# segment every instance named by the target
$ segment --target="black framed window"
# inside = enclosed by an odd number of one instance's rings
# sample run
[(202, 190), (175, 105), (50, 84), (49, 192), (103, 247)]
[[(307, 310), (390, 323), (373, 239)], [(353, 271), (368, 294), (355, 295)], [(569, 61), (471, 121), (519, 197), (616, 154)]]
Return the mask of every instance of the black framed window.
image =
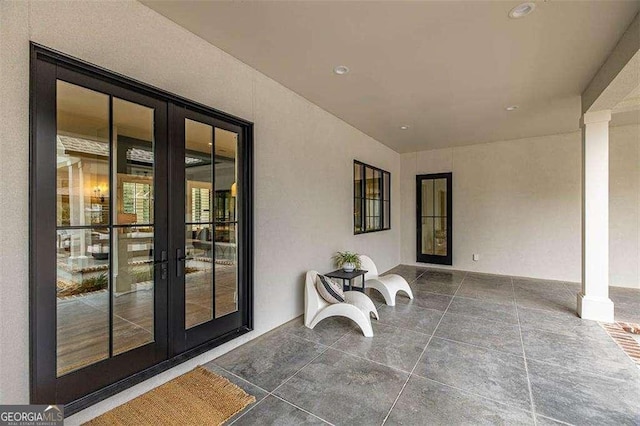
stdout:
[(391, 176), (389, 172), (354, 159), (354, 234), (357, 234), (387, 230), (391, 229)]

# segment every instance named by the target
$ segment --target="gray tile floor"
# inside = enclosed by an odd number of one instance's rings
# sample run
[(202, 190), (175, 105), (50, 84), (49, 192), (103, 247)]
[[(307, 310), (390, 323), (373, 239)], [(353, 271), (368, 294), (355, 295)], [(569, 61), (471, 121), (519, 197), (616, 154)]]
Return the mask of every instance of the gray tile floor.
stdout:
[[(390, 271), (404, 276), (411, 283), (415, 300), (398, 295), (396, 307), (388, 307), (373, 289), (369, 294), (379, 307), (380, 321), (374, 321), (374, 338), (365, 338), (350, 320), (329, 318), (310, 331), (299, 318), (212, 361), (206, 367), (226, 377), (256, 397), (256, 402), (234, 417), (229, 423), (236, 425), (296, 425), (307, 424), (370, 425), (546, 424), (640, 425), (640, 369), (617, 346), (598, 323), (582, 320), (575, 315), (576, 284), (411, 267), (401, 265)], [(640, 290), (612, 288), (611, 295), (617, 307), (617, 319), (640, 323)]]

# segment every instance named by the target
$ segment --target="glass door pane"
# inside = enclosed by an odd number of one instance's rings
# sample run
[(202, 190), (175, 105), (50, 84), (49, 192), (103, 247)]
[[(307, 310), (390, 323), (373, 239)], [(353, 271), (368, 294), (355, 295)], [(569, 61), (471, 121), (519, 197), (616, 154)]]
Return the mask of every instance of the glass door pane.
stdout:
[(434, 245), (434, 181), (431, 179), (426, 179), (422, 181), (422, 186), (421, 215), (422, 231), (421, 254), (430, 255), (435, 254)]
[(154, 249), (155, 243), (154, 192), (156, 186), (154, 168), (154, 109), (63, 81), (56, 82), (57, 126), (57, 188), (56, 201), (57, 235), (57, 376), (63, 375), (155, 341), (155, 286)]
[(219, 128), (215, 128), (215, 201), (216, 199), (214, 244), (215, 258), (215, 317), (218, 318), (238, 310), (237, 252), (238, 230), (238, 213), (236, 208), (237, 202), (241, 202), (243, 195), (238, 180), (237, 156), (238, 152), (238, 134)]
[(110, 191), (109, 170), (109, 105), (110, 99), (108, 95), (58, 80), (56, 84), (57, 95), (56, 99), (57, 129), (56, 139), (57, 157), (56, 209), (57, 227), (56, 247), (57, 355), (57, 377), (108, 358), (110, 354), (109, 294), (110, 268), (109, 195)]
[(61, 376), (109, 357), (109, 252), (103, 253), (99, 250), (91, 249), (98, 247), (109, 247), (109, 230), (105, 228), (86, 228), (82, 229), (58, 229), (57, 234), (57, 376)]
[(214, 227), (212, 213), (213, 166), (216, 162), (213, 147), (213, 126), (185, 118), (185, 157), (184, 161), (185, 173), (185, 264), (184, 269), (185, 291), (185, 328), (190, 328), (213, 319), (214, 257), (213, 235)]
[(238, 224), (237, 203), (242, 197), (237, 175), (237, 154), (238, 134), (187, 118), (185, 122), (185, 254), (185, 328), (190, 328), (237, 311), (238, 307), (237, 257)]
[(154, 244), (155, 240), (154, 201), (155, 176), (154, 169), (154, 109), (113, 97), (112, 158), (112, 187), (114, 191), (113, 209), (115, 213), (113, 217), (114, 227), (112, 235), (112, 280), (113, 284), (112, 299), (113, 355), (119, 354), (154, 341)]
[(434, 234), (433, 217), (422, 217), (422, 254), (431, 255), (435, 254), (434, 247)]
[(434, 229), (433, 233), (434, 237), (434, 250), (436, 255), (443, 256), (447, 256), (447, 179), (433, 179), (434, 215)]
[(451, 228), (452, 178), (451, 172), (441, 174), (418, 176), (418, 197), (417, 201), (419, 208), (417, 221), (418, 227), (417, 261), (422, 262), (452, 265), (452, 254), (451, 243), (452, 239)]
[(175, 298), (176, 317), (171, 324), (178, 339), (173, 346), (176, 353), (192, 348), (233, 331), (243, 324), (245, 314), (242, 283), (246, 276), (241, 274), (243, 262), (241, 242), (244, 228), (240, 226), (244, 219), (242, 206), (245, 201), (244, 185), (242, 178), (243, 133), (241, 128), (208, 115), (185, 108), (175, 108), (172, 113), (171, 124), (183, 128), (184, 132), (177, 132), (171, 149), (184, 154), (172, 160), (170, 173), (173, 182), (179, 182), (171, 196), (185, 201), (171, 205), (173, 219), (170, 223), (172, 246), (176, 252), (177, 268), (173, 288), (180, 292)]

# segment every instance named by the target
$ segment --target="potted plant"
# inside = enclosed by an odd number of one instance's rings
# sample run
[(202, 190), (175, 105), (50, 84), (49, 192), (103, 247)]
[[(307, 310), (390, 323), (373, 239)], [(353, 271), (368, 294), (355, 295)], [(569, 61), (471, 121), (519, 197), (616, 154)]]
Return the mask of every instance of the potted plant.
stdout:
[(338, 268), (342, 268), (346, 272), (352, 272), (356, 269), (360, 269), (361, 265), (359, 254), (346, 251), (344, 252), (337, 252), (333, 257), (334, 262)]

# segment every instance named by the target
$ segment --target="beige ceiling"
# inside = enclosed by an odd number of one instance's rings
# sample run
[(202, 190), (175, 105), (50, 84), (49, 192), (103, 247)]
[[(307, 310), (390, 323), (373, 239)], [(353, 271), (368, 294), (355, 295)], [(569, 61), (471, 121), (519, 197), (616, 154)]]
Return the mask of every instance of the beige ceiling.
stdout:
[(640, 81), (639, 85), (633, 90), (614, 108), (613, 112), (619, 112), (634, 111), (640, 109)]
[[(567, 132), (579, 128), (580, 95), (640, 9), (640, 1), (536, 1), (537, 9), (525, 19), (509, 19), (507, 13), (518, 1), (363, 2), (337, 1), (254, 2), (172, 1), (142, 1), (148, 6), (399, 152), (403, 152)], [(343, 77), (331, 72), (336, 65), (347, 65), (352, 71)], [(504, 111), (507, 105), (520, 105), (515, 112)], [(408, 130), (399, 130), (400, 125), (410, 125)]]
[(616, 126), (629, 125), (633, 124), (640, 125), (640, 81), (639, 85), (634, 89), (619, 103), (614, 107), (612, 116), (611, 125)]

